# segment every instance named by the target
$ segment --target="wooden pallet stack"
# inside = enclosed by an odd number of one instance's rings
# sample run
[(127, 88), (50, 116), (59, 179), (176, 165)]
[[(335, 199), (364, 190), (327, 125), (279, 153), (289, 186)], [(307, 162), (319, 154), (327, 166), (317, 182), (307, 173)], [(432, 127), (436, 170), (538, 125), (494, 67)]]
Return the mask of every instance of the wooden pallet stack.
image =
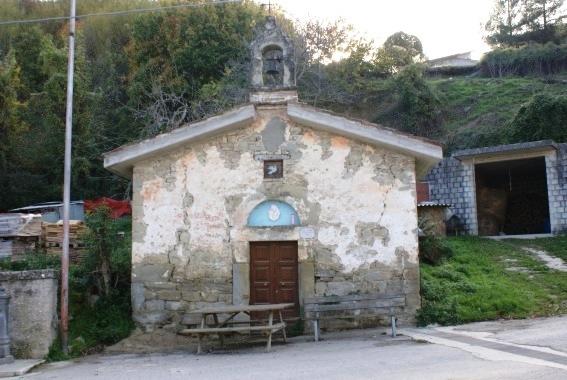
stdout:
[[(69, 263), (78, 263), (84, 258), (84, 244), (82, 237), (86, 229), (84, 222), (77, 220), (69, 220)], [(59, 221), (56, 223), (42, 223), (42, 235), (45, 245), (47, 254), (61, 256), (63, 247), (63, 221)]]

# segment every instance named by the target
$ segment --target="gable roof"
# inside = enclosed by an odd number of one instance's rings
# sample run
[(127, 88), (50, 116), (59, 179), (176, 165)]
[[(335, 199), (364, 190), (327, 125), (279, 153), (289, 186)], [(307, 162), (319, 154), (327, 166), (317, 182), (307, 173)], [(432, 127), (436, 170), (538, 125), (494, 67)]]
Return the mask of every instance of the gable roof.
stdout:
[(364, 142), (368, 144), (407, 155), (416, 159), (416, 176), (420, 178), (426, 175), (442, 158), (442, 148), (441, 144), (422, 138), (401, 132), (375, 124), (332, 114), (332, 113), (297, 103), (288, 103), (288, 114), (292, 120), (300, 124), (341, 136)]
[[(442, 158), (442, 149), (440, 144), (378, 125), (340, 116), (312, 107), (289, 101), (287, 105), (287, 112), (291, 120), (298, 123), (312, 128), (359, 141), (388, 150), (402, 153), (416, 159), (416, 176), (420, 178), (426, 175)], [(189, 124), (158, 136), (120, 147), (103, 155), (105, 168), (125, 178), (132, 179), (134, 165), (146, 160), (172, 151), (182, 146), (190, 144), (252, 124), (256, 113), (255, 104), (247, 104), (222, 114)]]
[(132, 179), (133, 170), (133, 166), (138, 163), (146, 160), (175, 150), (185, 145), (194, 143), (222, 133), (226, 133), (251, 124), (254, 119), (255, 109), (253, 105), (246, 105), (232, 110), (226, 113), (207, 118), (175, 129), (169, 132), (158, 135), (152, 138), (147, 139), (134, 143), (122, 146), (110, 152), (103, 154), (105, 168), (125, 178)]

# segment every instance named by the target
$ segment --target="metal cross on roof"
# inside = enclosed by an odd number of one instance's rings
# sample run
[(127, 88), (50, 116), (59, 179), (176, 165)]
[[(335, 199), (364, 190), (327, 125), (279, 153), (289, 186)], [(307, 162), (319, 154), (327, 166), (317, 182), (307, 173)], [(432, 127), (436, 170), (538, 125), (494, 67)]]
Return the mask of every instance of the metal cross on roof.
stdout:
[(261, 4), (262, 7), (268, 6), (268, 14), (271, 15), (271, 0), (268, 0), (268, 1), (267, 5), (266, 3)]

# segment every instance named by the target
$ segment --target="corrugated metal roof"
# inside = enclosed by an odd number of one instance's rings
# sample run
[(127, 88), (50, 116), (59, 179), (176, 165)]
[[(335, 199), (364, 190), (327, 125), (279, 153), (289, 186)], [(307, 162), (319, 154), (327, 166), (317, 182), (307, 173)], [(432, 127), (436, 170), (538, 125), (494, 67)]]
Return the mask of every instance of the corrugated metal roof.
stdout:
[[(41, 203), (23, 207), (15, 209), (9, 210), (12, 211), (25, 211), (38, 210), (52, 208), (56, 208), (63, 207), (63, 203), (61, 202), (43, 202), (45, 203)], [(71, 201), (70, 204), (73, 205), (78, 204), (82, 204), (85, 202), (81, 200), (79, 201)]]
[(424, 201), (426, 202), (421, 202), (416, 206), (421, 207), (453, 207), (454, 205), (455, 204), (446, 203), (442, 203), (431, 201)]

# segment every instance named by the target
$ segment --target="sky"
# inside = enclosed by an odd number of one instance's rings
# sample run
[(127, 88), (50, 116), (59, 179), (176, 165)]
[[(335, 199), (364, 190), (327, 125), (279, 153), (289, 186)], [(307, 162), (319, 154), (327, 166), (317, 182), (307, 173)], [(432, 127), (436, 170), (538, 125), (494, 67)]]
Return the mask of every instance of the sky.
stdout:
[[(418, 37), (422, 43), (426, 56), (431, 59), (472, 51), (472, 57), (478, 59), (482, 53), (489, 50), (482, 40), (482, 26), (488, 19), (495, 0), (476, 0), (472, 1), (460, 0), (339, 0), (273, 0), (272, 3), (300, 19), (309, 18), (316, 18), (334, 20), (342, 17), (350, 24), (380, 45), (385, 41), (388, 36), (400, 31)], [(268, 1), (257, 0), (258, 2), (267, 3)]]

